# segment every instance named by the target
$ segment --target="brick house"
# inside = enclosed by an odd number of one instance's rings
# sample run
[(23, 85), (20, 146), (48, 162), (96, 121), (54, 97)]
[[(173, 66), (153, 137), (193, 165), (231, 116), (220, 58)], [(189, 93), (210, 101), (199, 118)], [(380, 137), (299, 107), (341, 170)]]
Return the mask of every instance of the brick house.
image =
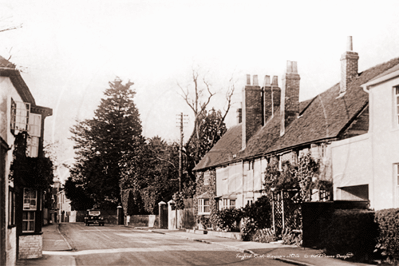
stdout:
[(22, 78), (20, 73), (12, 63), (0, 57), (0, 127), (0, 197), (0, 209), (1, 213), (0, 228), (0, 265), (15, 265), (17, 258), (35, 258), (41, 256), (42, 240), (42, 220), (43, 189), (38, 189), (32, 186), (31, 173), (26, 171), (26, 178), (19, 178), (15, 177), (17, 169), (11, 171), (15, 156), (14, 152), (18, 145), (16, 141), (20, 136), (26, 140), (22, 156), (29, 157), (29, 162), (36, 162), (34, 158), (44, 158), (43, 148), (44, 122), (45, 118), (52, 115), (52, 109), (36, 105), (35, 101), (28, 87)]
[[(238, 110), (238, 125), (231, 127), (219, 141), (204, 157), (195, 168), (199, 190), (194, 197), (194, 201), (199, 203), (215, 201), (214, 208), (242, 207), (262, 196), (265, 168), (273, 160), (278, 160), (280, 167), (283, 161), (296, 162), (301, 155), (308, 153), (322, 162), (322, 174), (320, 178), (333, 181), (331, 143), (367, 134), (369, 130), (369, 95), (363, 90), (362, 85), (370, 81), (399, 64), (398, 58), (358, 73), (358, 54), (352, 51), (352, 40), (350, 36), (347, 49), (341, 57), (341, 80), (329, 89), (308, 100), (299, 102), (300, 78), (297, 67), (297, 63), (288, 61), (286, 71), (282, 78), (282, 86), (278, 86), (278, 78), (274, 75), (270, 83), (270, 76), (265, 76), (263, 86), (259, 85), (257, 74), (252, 77), (248, 74), (246, 85), (242, 92), (243, 108)], [(207, 172), (214, 173), (215, 181), (214, 188), (207, 188), (215, 191), (215, 196), (203, 193), (205, 176)], [(313, 191), (312, 200), (331, 199), (330, 191), (317, 191)], [(207, 213), (198, 212), (198, 215), (211, 215), (212, 209)], [(335, 190), (334, 199), (342, 199)]]

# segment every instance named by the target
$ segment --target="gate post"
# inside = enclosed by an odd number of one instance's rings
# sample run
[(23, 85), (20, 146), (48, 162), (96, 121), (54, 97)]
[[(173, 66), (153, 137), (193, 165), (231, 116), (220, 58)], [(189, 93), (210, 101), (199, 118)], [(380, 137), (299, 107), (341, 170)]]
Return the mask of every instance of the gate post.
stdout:
[(284, 205), (284, 193), (282, 189), (281, 194), (282, 210), (282, 233), (284, 232), (285, 226), (285, 220)]
[(117, 223), (118, 225), (122, 225), (123, 223), (123, 213), (122, 206), (118, 205), (117, 208)]
[(159, 222), (159, 228), (164, 228), (164, 225), (162, 221), (163, 221), (162, 217), (164, 216), (163, 207), (163, 205), (166, 205), (166, 203), (162, 201), (158, 203), (159, 209), (159, 216), (158, 214)]

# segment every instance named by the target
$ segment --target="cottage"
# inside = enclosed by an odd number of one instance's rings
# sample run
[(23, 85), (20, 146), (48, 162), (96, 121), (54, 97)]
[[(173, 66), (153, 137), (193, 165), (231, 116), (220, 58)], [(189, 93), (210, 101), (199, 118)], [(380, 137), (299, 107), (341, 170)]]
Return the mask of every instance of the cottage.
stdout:
[(48, 169), (52, 174), (52, 170), (44, 156), (43, 146), (44, 126), (45, 117), (52, 115), (52, 109), (36, 105), (35, 101), (28, 87), (22, 78), (15, 65), (0, 56), (0, 168), (0, 218), (0, 265), (15, 265), (17, 258), (36, 258), (42, 256), (42, 230), (44, 187), (39, 178), (32, 169)]
[[(375, 85), (371, 81), (377, 79), (386, 72), (390, 73), (399, 63), (399, 59), (395, 59), (362, 72), (358, 74), (358, 54), (352, 50), (352, 38), (349, 36), (347, 49), (341, 57), (341, 80), (329, 89), (311, 99), (299, 102), (300, 79), (297, 63), (288, 61), (286, 72), (282, 78), (282, 84), (280, 88), (275, 76), (270, 83), (270, 76), (265, 77), (263, 86), (259, 85), (257, 76), (247, 76), (247, 84), (243, 90), (243, 101), (242, 110), (238, 110), (239, 124), (229, 129), (219, 141), (204, 157), (195, 168), (197, 179), (197, 193), (194, 198), (194, 204), (198, 203), (198, 216), (207, 216), (217, 209), (243, 206), (254, 201), (262, 195), (265, 169), (272, 159), (278, 160), (280, 167), (283, 161), (296, 162), (301, 155), (309, 153), (322, 162), (322, 179), (334, 181), (334, 199), (346, 199), (343, 187), (349, 185), (354, 186), (368, 184), (372, 185), (371, 181), (349, 182), (350, 176), (341, 173), (342, 181), (339, 185), (335, 185), (337, 168), (332, 167), (338, 157), (342, 166), (346, 159), (341, 156), (345, 149), (337, 150), (333, 143), (363, 138), (369, 134), (369, 91), (362, 86), (370, 87)], [(322, 191), (314, 190), (312, 200), (331, 200), (331, 191)], [(360, 199), (370, 199), (363, 190)], [(359, 164), (363, 161), (359, 160), (352, 168), (360, 169)], [(209, 205), (208, 212), (203, 212), (203, 206)], [(397, 117), (392, 112), (391, 119), (397, 122)], [(394, 172), (396, 163), (390, 166)], [(391, 110), (397, 109), (395, 104)]]

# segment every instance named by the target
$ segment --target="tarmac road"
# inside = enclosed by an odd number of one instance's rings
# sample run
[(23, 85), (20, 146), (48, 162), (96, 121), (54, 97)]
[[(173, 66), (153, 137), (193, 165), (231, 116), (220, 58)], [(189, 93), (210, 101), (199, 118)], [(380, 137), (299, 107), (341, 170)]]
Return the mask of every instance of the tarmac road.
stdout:
[(62, 251), (63, 256), (74, 256), (76, 265), (288, 265), (283, 262), (267, 258), (255, 258), (249, 254), (243, 253), (218, 245), (192, 241), (168, 234), (161, 234), (114, 225), (96, 226), (86, 226), (82, 223), (64, 223), (60, 225), (60, 230), (67, 240), (72, 248), (72, 251)]

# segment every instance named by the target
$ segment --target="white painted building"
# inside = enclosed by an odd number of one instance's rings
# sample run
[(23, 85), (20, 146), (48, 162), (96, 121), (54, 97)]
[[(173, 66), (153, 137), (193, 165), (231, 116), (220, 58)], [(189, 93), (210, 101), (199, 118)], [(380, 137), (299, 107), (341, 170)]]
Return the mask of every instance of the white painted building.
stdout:
[(333, 168), (335, 199), (369, 199), (371, 207), (377, 210), (388, 208), (399, 208), (399, 96), (399, 67), (395, 66), (362, 85), (363, 89), (369, 93), (369, 132), (364, 135), (336, 142), (332, 144)]

